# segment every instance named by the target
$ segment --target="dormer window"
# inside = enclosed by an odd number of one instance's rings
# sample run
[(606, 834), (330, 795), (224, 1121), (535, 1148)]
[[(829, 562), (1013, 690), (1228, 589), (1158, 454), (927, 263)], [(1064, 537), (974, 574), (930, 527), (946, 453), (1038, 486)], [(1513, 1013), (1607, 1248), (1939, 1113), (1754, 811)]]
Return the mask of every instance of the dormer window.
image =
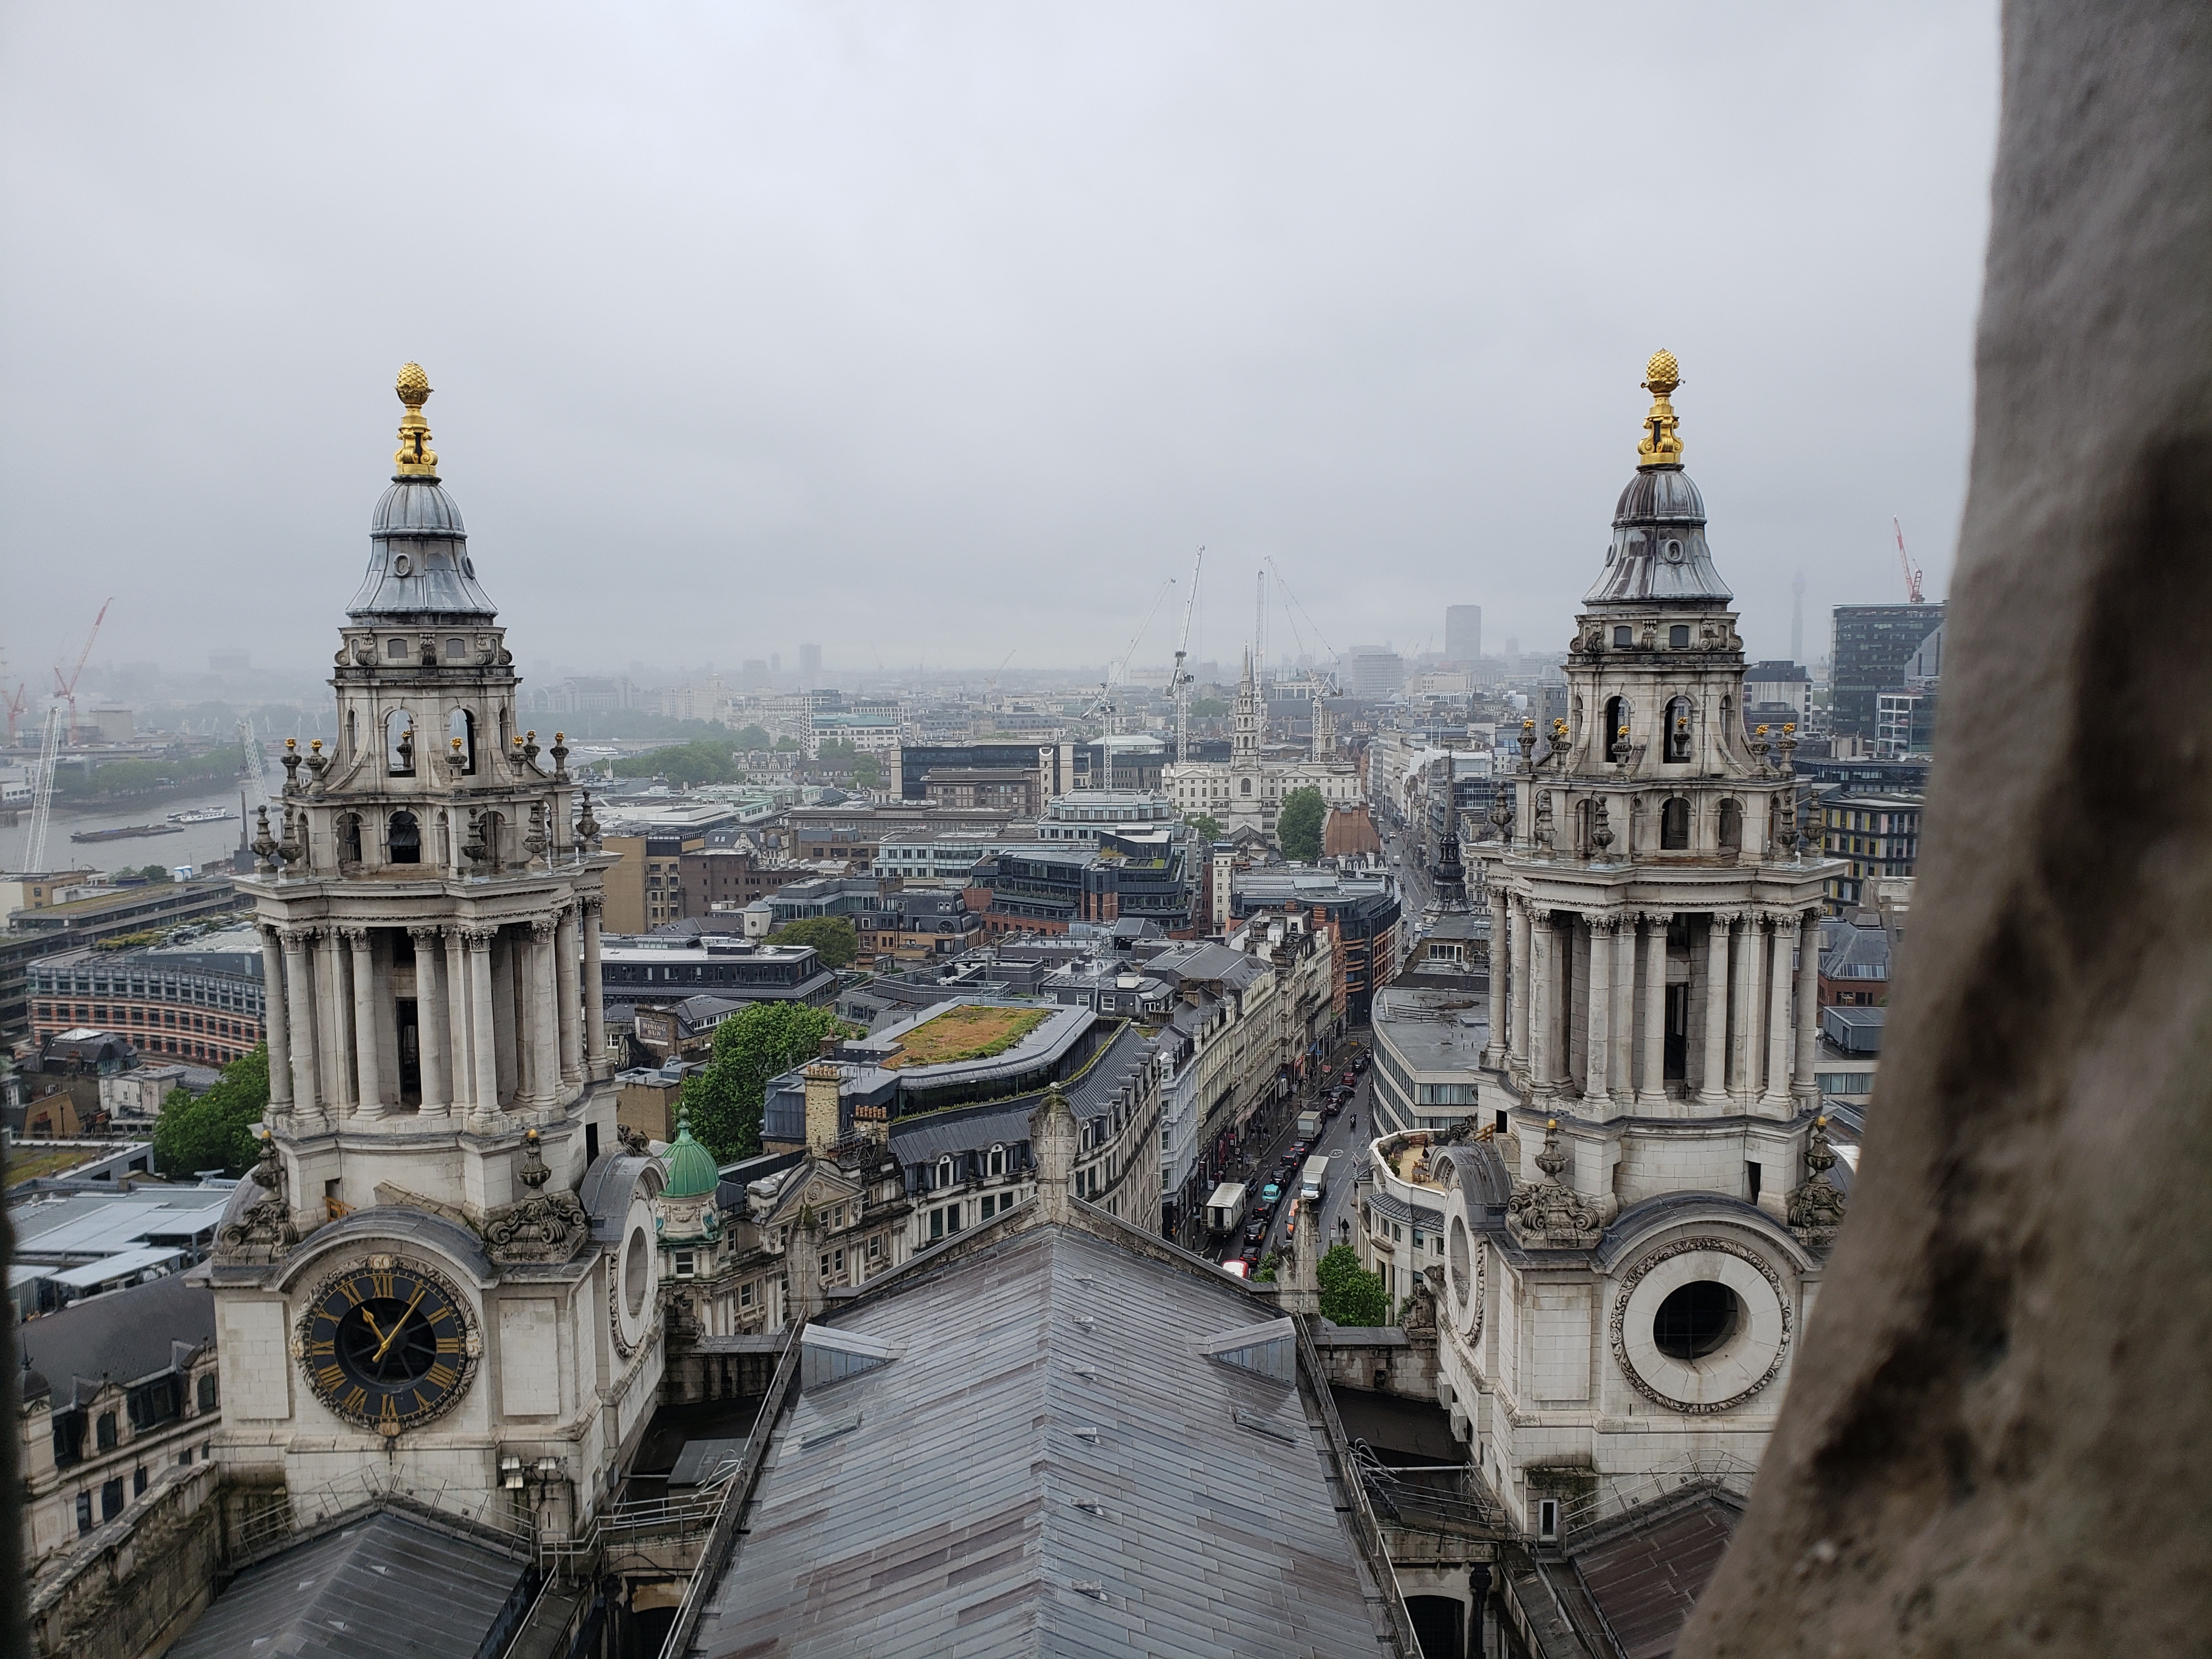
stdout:
[(952, 1160), (949, 1156), (939, 1158), (937, 1167), (936, 1185), (940, 1188), (948, 1188), (954, 1183), (954, 1167)]

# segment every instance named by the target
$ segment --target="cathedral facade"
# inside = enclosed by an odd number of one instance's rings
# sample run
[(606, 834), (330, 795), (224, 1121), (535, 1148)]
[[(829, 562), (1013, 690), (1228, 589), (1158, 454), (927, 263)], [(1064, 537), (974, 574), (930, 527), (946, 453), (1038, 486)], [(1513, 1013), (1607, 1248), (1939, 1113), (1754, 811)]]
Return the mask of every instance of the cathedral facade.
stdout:
[(1436, 1304), (1447, 1392), (1486, 1476), (1529, 1531), (1629, 1502), (1638, 1485), (1694, 1468), (1749, 1470), (1771, 1428), (1841, 1206), (1814, 1079), (1819, 920), (1826, 864), (1799, 820), (1794, 728), (1746, 733), (1742, 714), (1744, 656), (1730, 596), (1709, 550), (1703, 498), (1681, 466), (1674, 359), (1662, 352), (1646, 371), (1654, 402), (1599, 576), (1587, 594), (1568, 655), (1569, 714), (1545, 732), (1526, 725), (1502, 840), (1482, 848), (1492, 945), (1487, 1030), (1470, 1144), (1377, 1147), (1396, 1172), (1414, 1170), (1442, 1223)]
[(618, 1139), (601, 1012), (599, 931), (604, 872), (610, 864), (558, 733), (549, 748), (520, 724), (514, 660), (428, 444), (427, 378), (410, 363), (396, 388), (405, 410), (392, 479), (374, 511), (368, 570), (340, 627), (334, 665), (337, 741), (288, 750), (275, 820), (260, 811), (249, 892), (263, 943), (271, 1092), (260, 1160), (227, 1212), (213, 1260), (225, 1418), (219, 1454), (239, 1480), (286, 1489), (297, 1513), (319, 1491), (349, 1495), (364, 1484), (436, 1490), (465, 1506), (532, 1505), (540, 1523), (562, 1531), (590, 1510), (652, 1407), (662, 1362), (653, 1214), (664, 1166)]

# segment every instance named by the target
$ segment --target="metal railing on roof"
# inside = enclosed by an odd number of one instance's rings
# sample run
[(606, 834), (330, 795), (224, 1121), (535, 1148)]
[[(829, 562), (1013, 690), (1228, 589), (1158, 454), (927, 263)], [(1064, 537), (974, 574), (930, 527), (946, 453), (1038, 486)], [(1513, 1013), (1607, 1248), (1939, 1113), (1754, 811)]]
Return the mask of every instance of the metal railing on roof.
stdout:
[(371, 1468), (357, 1470), (316, 1486), (285, 1492), (282, 1500), (239, 1528), (235, 1549), (227, 1566), (233, 1571), (268, 1557), (345, 1517), (386, 1506), (410, 1509), (431, 1517), (457, 1521), (514, 1547), (533, 1548), (537, 1541), (533, 1522), (514, 1515), (498, 1492), (453, 1486), (437, 1480), (388, 1474)]
[(1561, 1536), (1623, 1516), (1638, 1509), (1685, 1490), (1701, 1488), (1726, 1490), (1739, 1497), (1747, 1497), (1758, 1466), (1724, 1451), (1711, 1449), (1688, 1453), (1656, 1468), (1637, 1475), (1601, 1475), (1595, 1492), (1561, 1508), (1558, 1522)]
[(1487, 1499), (1471, 1468), (1465, 1464), (1393, 1465), (1383, 1462), (1364, 1439), (1350, 1443), (1353, 1462), (1379, 1514), (1393, 1525), (1416, 1530), (1491, 1536), (1509, 1534), (1498, 1508)]

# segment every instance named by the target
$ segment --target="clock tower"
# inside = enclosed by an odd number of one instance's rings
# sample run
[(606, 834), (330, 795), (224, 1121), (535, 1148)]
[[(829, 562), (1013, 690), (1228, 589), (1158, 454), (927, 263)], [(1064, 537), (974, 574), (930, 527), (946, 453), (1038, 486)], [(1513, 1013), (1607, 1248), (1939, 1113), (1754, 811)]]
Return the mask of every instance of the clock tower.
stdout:
[(238, 1479), (283, 1487), (299, 1518), (394, 1485), (563, 1531), (593, 1509), (626, 1445), (649, 1415), (662, 1364), (652, 1238), (660, 1167), (617, 1138), (601, 1014), (599, 933), (605, 869), (588, 797), (568, 772), (562, 734), (544, 746), (518, 716), (519, 677), (429, 442), (427, 376), (410, 362), (396, 384), (404, 410), (392, 481), (373, 514), (368, 569), (338, 633), (334, 742), (286, 746), (282, 796), (257, 816), (250, 893), (262, 941), (271, 1091), (260, 1160), (227, 1212), (213, 1261), (224, 1407), (222, 1453)]

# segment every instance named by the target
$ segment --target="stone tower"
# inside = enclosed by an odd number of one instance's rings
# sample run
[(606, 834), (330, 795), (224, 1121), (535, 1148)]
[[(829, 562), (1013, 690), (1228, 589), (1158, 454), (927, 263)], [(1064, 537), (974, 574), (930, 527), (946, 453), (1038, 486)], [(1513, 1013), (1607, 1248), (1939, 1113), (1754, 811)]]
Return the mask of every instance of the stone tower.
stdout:
[(1707, 544), (1705, 506), (1681, 464), (1675, 359), (1662, 351), (1646, 369), (1652, 404), (1598, 578), (1586, 595), (1567, 656), (1568, 714), (1546, 732), (1525, 723), (1505, 841), (1483, 846), (1492, 945), (1488, 1044), (1476, 1088), (1486, 1143), (1449, 1155), (1458, 1176), (1446, 1202), (1446, 1369), (1484, 1409), (1474, 1428), (1492, 1480), (1533, 1528), (1547, 1468), (1603, 1492), (1697, 1451), (1752, 1462), (1762, 1446), (1827, 1235), (1792, 1198), (1825, 1178), (1814, 1069), (1819, 904), (1830, 866), (1804, 853), (1790, 762), (1795, 729), (1744, 731), (1743, 653), (1730, 599)]
[(212, 1271), (222, 1324), (226, 1457), (296, 1492), (350, 1478), (417, 1476), (462, 1492), (513, 1492), (501, 1469), (522, 1458), (542, 1522), (586, 1510), (624, 1435), (647, 1409), (659, 1369), (651, 1206), (659, 1165), (625, 1153), (617, 1137), (601, 1012), (599, 933), (605, 855), (558, 733), (548, 749), (520, 725), (514, 661), (428, 442), (426, 376), (410, 363), (397, 381), (404, 413), (393, 477), (372, 516), (368, 568), (338, 633), (335, 745), (288, 750), (276, 822), (260, 813), (250, 893), (263, 940), (271, 1088), (262, 1162), (225, 1218)]

